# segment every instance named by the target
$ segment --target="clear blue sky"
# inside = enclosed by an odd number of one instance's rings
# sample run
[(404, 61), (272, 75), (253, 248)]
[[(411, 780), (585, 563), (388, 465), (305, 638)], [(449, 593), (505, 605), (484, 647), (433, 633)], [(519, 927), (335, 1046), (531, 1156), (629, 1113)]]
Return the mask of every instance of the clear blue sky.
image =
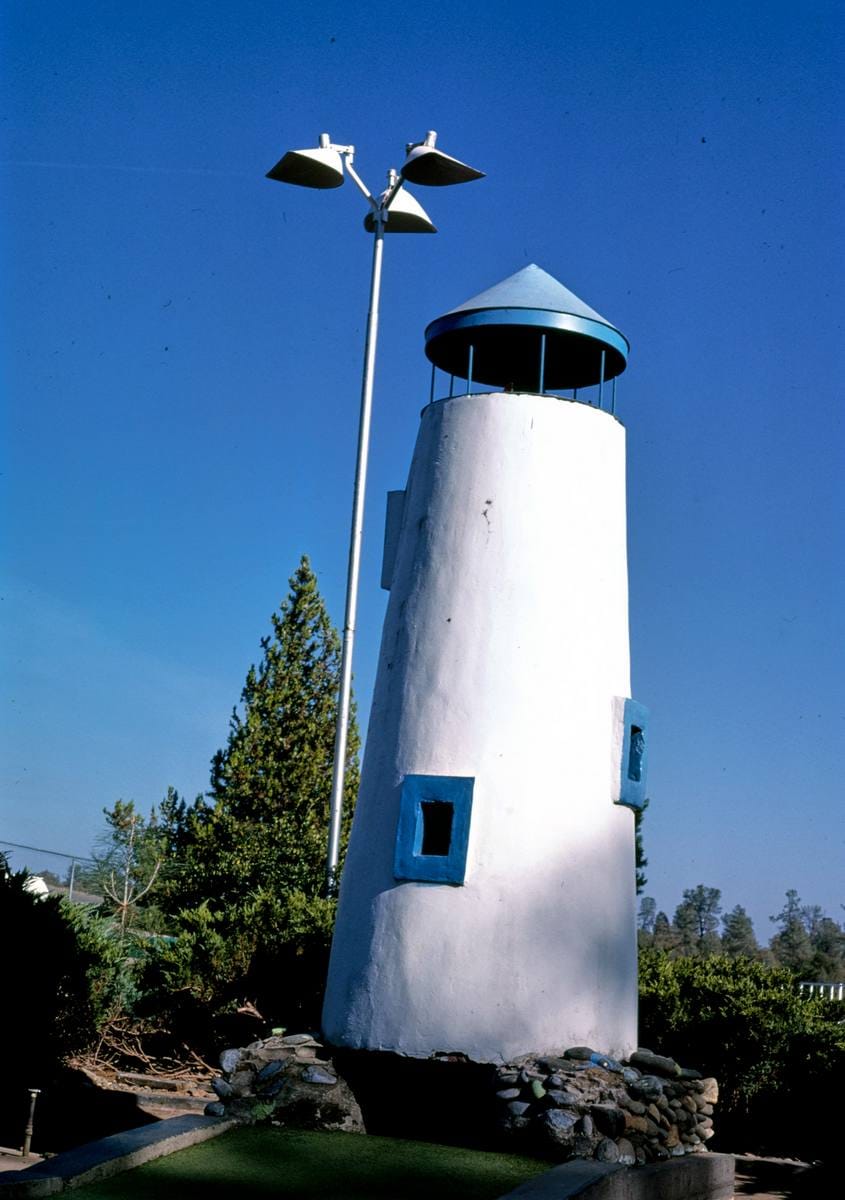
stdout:
[(373, 189), (428, 128), (439, 130), (441, 147), (489, 172), (480, 184), (416, 192), (441, 230), (437, 237), (396, 237), (387, 244), (356, 676), (360, 711), (367, 714), (385, 599), (378, 585), (384, 492), (403, 485), (429, 378), (421, 341), (427, 321), (534, 260), (623, 329), (634, 347), (617, 408), (629, 431), (629, 522), (634, 695), (653, 711), (648, 890), (670, 914), (687, 886), (719, 886), (726, 908), (743, 902), (763, 939), (788, 887), (840, 918), (845, 892), (843, 641), (842, 194), (840, 121), (843, 21), (837, 4), (660, 3), (319, 3), (6, 0), (2, 13), (2, 307), (4, 584), (0, 838), (85, 854), (100, 827), (102, 808), (123, 796), (149, 808), (172, 783), (190, 797), (203, 789), (246, 672), (301, 553), (310, 554), (335, 620), (340, 623), (370, 249), (355, 189), (316, 193), (267, 182), (263, 174), (289, 147), (313, 144), (321, 131), (358, 146), (357, 165)]

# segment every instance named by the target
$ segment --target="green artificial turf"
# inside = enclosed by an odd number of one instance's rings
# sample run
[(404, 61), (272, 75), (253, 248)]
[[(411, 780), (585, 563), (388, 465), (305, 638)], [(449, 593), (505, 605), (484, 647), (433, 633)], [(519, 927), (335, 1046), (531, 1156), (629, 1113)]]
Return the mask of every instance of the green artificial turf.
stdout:
[(495, 1200), (534, 1175), (547, 1170), (550, 1164), (533, 1159), (381, 1137), (339, 1133), (279, 1131), (271, 1128), (242, 1128), (97, 1184), (73, 1190), (74, 1200), (213, 1200), (223, 1197), (267, 1197), (339, 1200)]

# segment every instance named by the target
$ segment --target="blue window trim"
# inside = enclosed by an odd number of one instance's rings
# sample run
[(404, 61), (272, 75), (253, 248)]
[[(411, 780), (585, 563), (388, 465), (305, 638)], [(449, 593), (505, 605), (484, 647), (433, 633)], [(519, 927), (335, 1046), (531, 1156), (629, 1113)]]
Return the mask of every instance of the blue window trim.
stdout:
[[(649, 710), (641, 704), (631, 699), (625, 699), (623, 715), (623, 733), (620, 769), (620, 789), (618, 803), (636, 809), (642, 809), (645, 803), (648, 771), (648, 730)], [(632, 759), (632, 732), (637, 729), (641, 740), (638, 754), (636, 744)]]
[[(474, 777), (437, 776), (433, 775), (406, 775), (402, 784), (394, 863), (394, 876), (400, 880), (445, 883), (459, 886), (464, 883), (474, 782)], [(423, 806), (424, 802), (445, 802), (452, 805), (452, 826), (448, 855), (423, 855), (421, 851), (423, 835)]]

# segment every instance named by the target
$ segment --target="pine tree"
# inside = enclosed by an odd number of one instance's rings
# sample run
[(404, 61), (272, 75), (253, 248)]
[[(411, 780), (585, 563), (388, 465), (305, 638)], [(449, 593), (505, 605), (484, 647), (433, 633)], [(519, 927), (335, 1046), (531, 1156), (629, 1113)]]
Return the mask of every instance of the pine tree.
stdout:
[[(188, 815), (186, 889), (219, 905), (239, 901), (248, 893), (266, 889), (279, 894), (298, 891), (311, 898), (324, 893), (328, 816), (340, 658), (339, 641), (331, 624), (308, 559), (304, 557), (290, 582), (290, 594), (272, 620), (273, 633), (261, 640), (262, 656), (259, 665), (250, 667), (241, 696), (242, 712), (232, 711), (228, 743), (212, 760), (210, 802), (199, 804)], [(348, 741), (344, 806), (346, 835), (357, 789), (359, 736), (353, 712)]]
[(654, 930), (657, 913), (656, 902), (653, 897), (644, 896), (640, 902), (637, 920), (637, 944), (640, 949), (653, 946), (654, 942)]
[(845, 976), (845, 931), (817, 905), (803, 905), (796, 890), (791, 889), (786, 892), (786, 903), (780, 913), (769, 919), (779, 926), (779, 931), (770, 941), (770, 949), (777, 963), (792, 970), (808, 981), (839, 981)]
[(650, 935), (654, 933), (655, 922), (657, 914), (656, 902), (654, 898), (646, 896), (640, 902), (638, 917), (638, 928), (645, 933)]
[(759, 947), (754, 933), (752, 921), (743, 906), (738, 905), (722, 918), (722, 951), (731, 958), (748, 957), (746, 958), (757, 958), (759, 954)]
[(655, 917), (652, 935), (652, 944), (655, 949), (668, 953), (676, 952), (679, 947), (679, 937), (665, 912), (659, 910)]
[(683, 893), (682, 903), (677, 907), (674, 917), (674, 926), (679, 936), (680, 946), (683, 953), (689, 955), (707, 955), (718, 953), (720, 946), (718, 931), (721, 908), (720, 903), (721, 893), (719, 889), (706, 887), (701, 883), (692, 889), (686, 889)]
[[(307, 557), (303, 557), (290, 582), (290, 593), (272, 620), (272, 633), (261, 640), (262, 659), (248, 670), (239, 708), (233, 710), (227, 745), (213, 757), (209, 795), (185, 809), (174, 793), (166, 825), (178, 862), (167, 887), (167, 903), (182, 923), (181, 941), (161, 953), (171, 964), (170, 983), (219, 1002), (222, 993), (262, 1003), (278, 1014), (282, 975), (287, 975), (287, 1012), (297, 1008), (290, 995), (302, 987), (290, 977), (294, 967), (301, 977), (310, 963), (310, 1014), (314, 1020), (314, 990), (323, 970), (334, 914), (334, 901), (326, 896), (326, 861), (335, 722), (341, 650)], [(348, 738), (341, 848), (345, 848), (358, 782), (358, 732), (353, 709)]]
[(644, 870), (648, 864), (648, 860), (644, 852), (644, 846), (642, 832), (643, 818), (650, 801), (647, 797), (641, 807), (634, 810), (635, 832), (635, 870), (636, 894), (641, 895), (647, 883), (647, 877)]
[(786, 892), (786, 902), (780, 913), (770, 917), (771, 921), (779, 926), (779, 931), (770, 941), (770, 948), (777, 964), (806, 976), (809, 974), (809, 965), (812, 954), (812, 945), (804, 922), (804, 909), (796, 889), (791, 889)]
[(807, 970), (808, 978), (815, 981), (838, 982), (845, 980), (845, 930), (833, 919), (823, 915), (816, 923), (811, 937), (812, 955)]

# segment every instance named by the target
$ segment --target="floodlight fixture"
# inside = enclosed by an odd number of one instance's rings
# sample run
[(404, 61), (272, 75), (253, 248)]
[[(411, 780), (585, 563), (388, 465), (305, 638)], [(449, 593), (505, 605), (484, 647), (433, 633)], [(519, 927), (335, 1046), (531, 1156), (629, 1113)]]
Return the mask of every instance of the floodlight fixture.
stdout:
[[(396, 189), (396, 172), (390, 172), (388, 179), (389, 187), (378, 199), (379, 207), (384, 206), (385, 222), (384, 233), (433, 233), (438, 232), (425, 211), (413, 195), (406, 188)], [(364, 217), (364, 228), (373, 234), (376, 230), (376, 215), (372, 210)]]
[(403, 188), (406, 181), (432, 186), (456, 184), (482, 178), (484, 174), (435, 148), (436, 133), (430, 130), (423, 141), (406, 145), (406, 161), (400, 172), (388, 171), (388, 188), (377, 197), (372, 194), (354, 168), (355, 146), (332, 143), (328, 133), (321, 134), (317, 148), (288, 151), (265, 176), (271, 180), (316, 189), (339, 188), (347, 173), (368, 202), (369, 210), (364, 220), (364, 228), (373, 235), (373, 251), (363, 373), (346, 592), (330, 804), (330, 823), (327, 856), (327, 890), (331, 896), (336, 890), (351, 700), (351, 675), (357, 601), (379, 309), (384, 233), (433, 233), (437, 230), (417, 200)]
[(320, 134), (319, 147), (288, 151), (271, 170), (266, 173), (266, 177), (273, 180), (316, 189), (329, 189), (341, 186), (344, 181), (343, 162), (338, 148), (331, 145), (328, 134)]
[(400, 172), (403, 179), (413, 183), (428, 186), (445, 186), (473, 181), (484, 177), (484, 173), (444, 153), (436, 148), (437, 131), (429, 131), (421, 143), (409, 143), (406, 147), (407, 158)]

